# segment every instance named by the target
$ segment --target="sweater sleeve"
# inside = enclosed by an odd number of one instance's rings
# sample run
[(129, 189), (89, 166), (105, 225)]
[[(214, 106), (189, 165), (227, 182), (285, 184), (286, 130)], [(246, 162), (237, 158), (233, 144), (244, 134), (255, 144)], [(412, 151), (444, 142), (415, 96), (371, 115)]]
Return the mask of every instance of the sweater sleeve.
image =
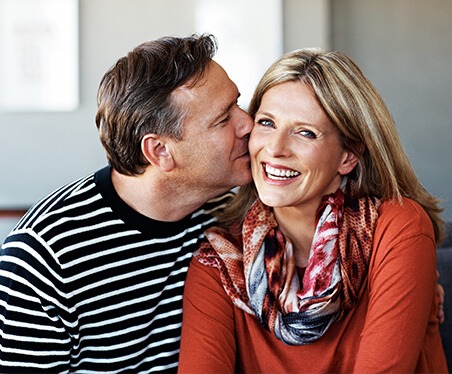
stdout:
[(381, 209), (374, 237), (373, 254), (368, 275), (369, 303), (365, 324), (354, 370), (359, 373), (394, 372), (414, 372), (417, 364), (429, 323), (437, 329), (435, 293), (436, 277), (436, 255), (433, 231), (429, 217), (418, 205), (406, 199), (403, 206), (386, 203)]
[(181, 344), (179, 363), (179, 373), (233, 373), (235, 369), (235, 362), (236, 350), (235, 339), (234, 308), (231, 300), (223, 290), (218, 269), (201, 265), (194, 257), (188, 271), (183, 300), (183, 318)]
[(30, 230), (9, 236), (3, 245), (0, 254), (0, 330), (0, 372), (33, 372), (56, 371), (63, 372), (69, 369), (71, 345), (71, 339), (61, 318), (66, 308), (62, 303), (64, 295), (59, 289), (61, 285), (56, 269), (58, 265), (44, 245)]

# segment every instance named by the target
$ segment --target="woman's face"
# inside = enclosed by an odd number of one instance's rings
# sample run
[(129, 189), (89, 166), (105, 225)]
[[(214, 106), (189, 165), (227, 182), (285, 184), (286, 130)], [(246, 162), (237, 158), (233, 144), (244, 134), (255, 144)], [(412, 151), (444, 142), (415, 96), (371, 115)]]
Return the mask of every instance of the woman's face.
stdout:
[(309, 207), (316, 210), (320, 203), (322, 196), (336, 191), (341, 182), (341, 176), (350, 172), (358, 162), (355, 155), (341, 147), (338, 132), (325, 113), (308, 86), (300, 82), (286, 82), (269, 89), (264, 95), (255, 117), (255, 125), (250, 138), (249, 146), (253, 178), (260, 198), (266, 205), (274, 207)]

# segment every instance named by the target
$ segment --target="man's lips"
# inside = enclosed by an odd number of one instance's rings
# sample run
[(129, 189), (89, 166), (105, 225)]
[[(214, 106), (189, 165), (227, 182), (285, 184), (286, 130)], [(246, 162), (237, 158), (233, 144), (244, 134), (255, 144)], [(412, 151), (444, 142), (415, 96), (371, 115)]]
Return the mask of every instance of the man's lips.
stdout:
[(236, 157), (234, 158), (237, 159), (244, 157), (249, 157), (249, 151), (247, 146), (245, 147), (239, 152), (238, 152)]

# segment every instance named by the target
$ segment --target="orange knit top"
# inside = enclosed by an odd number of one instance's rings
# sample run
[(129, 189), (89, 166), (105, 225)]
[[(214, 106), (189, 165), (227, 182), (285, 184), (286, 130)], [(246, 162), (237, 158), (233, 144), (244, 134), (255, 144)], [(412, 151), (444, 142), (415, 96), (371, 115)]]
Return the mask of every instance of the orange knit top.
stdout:
[(436, 250), (432, 226), (428, 216), (420, 206), (411, 200), (405, 199), (403, 206), (385, 201), (380, 208), (373, 241), (373, 250), (366, 284), (361, 288), (359, 304), (341, 320), (333, 324), (327, 332), (316, 342), (303, 346), (287, 346), (263, 328), (255, 317), (234, 306), (222, 287), (219, 270), (201, 265), (196, 259), (192, 261), (185, 286), (182, 335), (179, 372), (184, 373), (353, 373), (405, 373), (416, 372), (447, 373), (448, 371), (440, 336), (437, 315), (436, 284)]

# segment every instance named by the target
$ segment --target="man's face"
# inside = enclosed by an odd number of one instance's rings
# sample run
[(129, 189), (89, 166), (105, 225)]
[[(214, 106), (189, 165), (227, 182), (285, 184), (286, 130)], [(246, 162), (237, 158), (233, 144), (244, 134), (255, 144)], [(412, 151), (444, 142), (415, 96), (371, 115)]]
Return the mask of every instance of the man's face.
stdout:
[(238, 106), (237, 101), (240, 95), (237, 88), (220, 65), (213, 61), (209, 65), (203, 77), (193, 87), (187, 86), (182, 87), (175, 92), (175, 98), (178, 104), (187, 113), (182, 126), (182, 140), (173, 144), (173, 153), (176, 167), (173, 174), (177, 176), (178, 186), (185, 187), (194, 193), (199, 192), (209, 198), (224, 192), (236, 186), (247, 184), (251, 181), (250, 162), (248, 151), (248, 138), (253, 126), (253, 120), (248, 114)]

